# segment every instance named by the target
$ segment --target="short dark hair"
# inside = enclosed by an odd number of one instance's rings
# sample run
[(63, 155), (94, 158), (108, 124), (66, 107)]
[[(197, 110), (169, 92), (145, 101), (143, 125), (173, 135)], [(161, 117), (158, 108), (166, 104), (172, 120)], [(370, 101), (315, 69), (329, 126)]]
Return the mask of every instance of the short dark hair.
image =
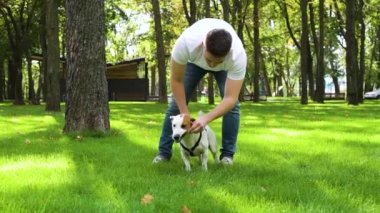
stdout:
[(223, 29), (213, 29), (207, 33), (206, 40), (206, 50), (210, 53), (216, 57), (223, 57), (227, 55), (231, 48), (232, 42), (232, 38), (231, 34), (227, 31)]

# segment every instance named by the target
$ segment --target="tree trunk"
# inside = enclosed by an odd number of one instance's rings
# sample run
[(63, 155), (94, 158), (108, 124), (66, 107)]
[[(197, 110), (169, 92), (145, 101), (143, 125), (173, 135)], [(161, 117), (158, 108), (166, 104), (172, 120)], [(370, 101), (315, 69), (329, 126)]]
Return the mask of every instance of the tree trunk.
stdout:
[(196, 1), (194, 0), (189, 0), (190, 8), (190, 12), (188, 9), (186, 0), (182, 0), (182, 4), (184, 9), (186, 19), (187, 19), (189, 26), (196, 22), (197, 18), (196, 17), (197, 12)]
[(105, 46), (105, 24), (104, 1), (88, 0), (77, 1), (75, 0), (66, 0), (66, 11), (67, 23), (66, 27), (67, 43), (67, 69), (68, 73), (66, 82), (67, 92), (64, 133), (89, 130), (99, 132), (104, 132), (110, 129), (107, 82), (106, 77)]
[(156, 67), (158, 66), (154, 65), (151, 68), (151, 83), (150, 81), (151, 85), (151, 93), (150, 91), (151, 96), (156, 96)]
[(14, 99), (13, 104), (16, 105), (23, 105), (25, 104), (23, 95), (22, 84), (23, 77), (22, 70), (22, 53), (17, 50), (14, 50), (14, 57), (13, 55), (14, 60), (15, 76)]
[(253, 80), (254, 90), (253, 101), (255, 102), (259, 102), (260, 88), (259, 84), (260, 70), (260, 55), (261, 55), (259, 39), (259, 25), (260, 27), (259, 20), (259, 8), (260, 8), (259, 4), (259, 0), (254, 0), (253, 20), (254, 26), (254, 43), (253, 47), (254, 51), (254, 69)]
[(283, 1), (283, 15), (285, 19), (287, 28), (290, 36), (292, 39), (294, 43), (298, 49), (299, 51), (301, 48), (301, 46), (295, 37), (292, 29), (290, 25), (289, 15), (288, 14), (286, 1), (284, 0)]
[(339, 78), (335, 76), (331, 76), (333, 81), (334, 87), (335, 91), (334, 89), (336, 95), (338, 95), (340, 93), (340, 89), (338, 79)]
[(209, 105), (213, 105), (215, 104), (214, 91), (214, 75), (210, 73), (208, 73), (208, 103)]
[(272, 94), (270, 84), (270, 79), (269, 79), (266, 65), (265, 61), (262, 55), (260, 56), (261, 58), (261, 63), (263, 74), (264, 80), (263, 84), (264, 83), (265, 92), (266, 96), (272, 96)]
[(28, 54), (27, 59), (27, 64), (28, 82), (28, 98), (29, 104), (35, 105), (39, 104), (39, 100), (36, 99), (36, 96), (34, 88), (34, 82), (32, 70), (32, 61), (30, 55), (31, 54)]
[(346, 50), (347, 82), (347, 100), (348, 104), (358, 105), (358, 87), (357, 89), (358, 62), (357, 57), (358, 53), (357, 49), (358, 49), (357, 41), (355, 36), (356, 32), (355, 28), (356, 24), (356, 11), (357, 6), (356, 1), (350, 0), (346, 0), (346, 35), (345, 37), (347, 46)]
[[(312, 2), (311, 2), (307, 5), (309, 5), (309, 10), (311, 33), (314, 43), (314, 47), (317, 60), (317, 62), (318, 64), (318, 57), (319, 57), (318, 53), (319, 43), (316, 30), (316, 26), (314, 12), (314, 7)], [(309, 96), (310, 96), (312, 100), (316, 101), (317, 91), (314, 84), (314, 77), (313, 68), (312, 55), (309, 57), (311, 58), (310, 63), (310, 70), (308, 70), (309, 92)], [(316, 75), (316, 84), (318, 79), (318, 78)], [(317, 69), (318, 69), (318, 65), (317, 65)]]
[(360, 29), (360, 50), (359, 59), (358, 80), (358, 85), (357, 83), (358, 91), (358, 99), (359, 103), (363, 103), (364, 96), (363, 87), (364, 83), (365, 67), (365, 46), (366, 26), (364, 20), (364, 4), (363, 0), (359, 0), (360, 4), (359, 9), (358, 15), (359, 13)]
[(325, 88), (324, 77), (325, 74), (324, 69), (324, 21), (324, 0), (319, 0), (319, 39), (317, 51), (317, 63), (316, 84), (316, 91), (315, 95), (314, 100), (319, 103), (323, 103), (324, 101), (324, 92)]
[(220, 1), (222, 6), (223, 12), (223, 20), (229, 23), (230, 21), (230, 7), (229, 0), (222, 0)]
[[(42, 54), (42, 60), (40, 70), (40, 87), (41, 85), (40, 92), (42, 89), (42, 101), (46, 103), (47, 95), (47, 88), (46, 84), (47, 74), (47, 59), (48, 55), (47, 50), (46, 27), (46, 10), (42, 10), (41, 19), (40, 17), (39, 24), (39, 38)], [(46, 7), (45, 1), (43, 1), (43, 7)]]
[(308, 60), (308, 41), (309, 37), (308, 32), (308, 25), (307, 8), (308, 0), (301, 0), (301, 4), (302, 22), (301, 46), (301, 95), (301, 99), (300, 103), (302, 104), (306, 104), (308, 103), (307, 82), (307, 71), (309, 67)]
[(7, 91), (7, 95), (8, 99), (9, 99), (13, 100), (15, 97), (15, 84), (16, 74), (14, 61), (12, 57), (9, 57), (8, 60), (8, 68), (7, 70), (8, 74)]
[(58, 0), (47, 0), (46, 26), (47, 51), (47, 76), (46, 80), (47, 92), (46, 104), (45, 111), (60, 111), (60, 79), (59, 73), (60, 69), (59, 44), (59, 36), (58, 13), (58, 8), (59, 4)]
[(160, 5), (158, 0), (152, 0), (153, 11), (154, 13), (155, 31), (156, 47), (157, 45), (156, 52), (156, 53), (158, 61), (159, 83), (159, 102), (162, 103), (167, 103), (167, 89), (166, 84), (167, 86), (166, 79), (165, 57), (165, 52), (162, 35), (163, 35), (162, 31), (161, 20)]
[(5, 78), (4, 65), (5, 59), (2, 57), (0, 57), (0, 102), (3, 102), (5, 98)]

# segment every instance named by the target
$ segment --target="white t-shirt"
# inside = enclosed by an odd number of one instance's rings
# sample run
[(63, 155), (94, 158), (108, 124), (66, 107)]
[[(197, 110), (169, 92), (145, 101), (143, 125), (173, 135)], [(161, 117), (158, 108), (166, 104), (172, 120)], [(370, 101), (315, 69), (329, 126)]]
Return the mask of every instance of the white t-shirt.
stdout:
[[(247, 57), (241, 41), (231, 25), (224, 21), (218, 19), (207, 18), (198, 21), (185, 30), (177, 40), (172, 51), (172, 59), (179, 64), (184, 65), (189, 62), (194, 64), (206, 70), (213, 71), (227, 71), (227, 78), (234, 80), (240, 80), (245, 77), (247, 62)], [(230, 52), (225, 57), (223, 62), (215, 67), (209, 67), (204, 57), (204, 50), (205, 46), (203, 44), (209, 31), (215, 29), (223, 29), (229, 32), (232, 37), (232, 44)]]

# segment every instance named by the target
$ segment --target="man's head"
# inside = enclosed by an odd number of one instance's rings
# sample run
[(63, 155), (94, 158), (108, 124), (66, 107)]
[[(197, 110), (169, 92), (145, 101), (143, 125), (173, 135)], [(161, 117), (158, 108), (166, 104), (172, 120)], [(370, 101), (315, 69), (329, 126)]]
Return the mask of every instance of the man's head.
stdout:
[(232, 38), (231, 34), (227, 31), (223, 29), (214, 29), (210, 31), (209, 31), (206, 37), (206, 47), (205, 56), (207, 63), (211, 66), (209, 67), (214, 67), (219, 64), (223, 62), (224, 58), (229, 52), (231, 48), (232, 42)]

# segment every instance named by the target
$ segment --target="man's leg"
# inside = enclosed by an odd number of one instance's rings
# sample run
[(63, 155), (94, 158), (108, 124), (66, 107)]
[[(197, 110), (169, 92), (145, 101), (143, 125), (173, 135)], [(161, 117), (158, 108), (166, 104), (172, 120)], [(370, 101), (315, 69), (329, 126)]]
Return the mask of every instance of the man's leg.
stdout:
[[(179, 114), (179, 110), (175, 100), (173, 98), (172, 101), (169, 105), (169, 107), (166, 112), (159, 144), (159, 155), (166, 159), (170, 159), (172, 155), (172, 146), (173, 142), (172, 135), (172, 130), (170, 116)], [(192, 94), (192, 93), (200, 80), (207, 72), (201, 68), (193, 64), (189, 63), (186, 66), (184, 81), (184, 86), (186, 99), (186, 103), (188, 103)]]
[[(235, 153), (236, 149), (237, 136), (238, 134), (240, 119), (240, 104), (241, 103), (237, 102), (233, 109), (229, 112), (223, 116), (222, 127), (222, 144), (220, 160), (224, 157), (228, 157), (232, 159)], [(214, 75), (218, 85), (222, 99), (224, 96), (224, 92), (225, 84), (227, 76), (227, 72), (225, 71), (221, 71), (219, 72), (214, 72)]]

